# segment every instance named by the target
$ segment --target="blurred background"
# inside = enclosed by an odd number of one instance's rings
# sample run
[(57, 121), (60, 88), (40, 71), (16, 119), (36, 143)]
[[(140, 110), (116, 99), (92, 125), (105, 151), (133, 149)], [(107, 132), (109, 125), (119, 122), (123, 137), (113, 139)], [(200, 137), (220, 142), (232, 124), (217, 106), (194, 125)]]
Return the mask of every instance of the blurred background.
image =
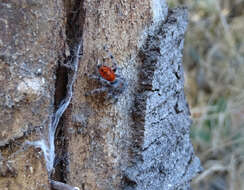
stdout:
[(192, 181), (192, 189), (197, 190), (244, 190), (244, 0), (167, 0), (169, 7), (174, 7), (183, 5), (188, 7), (189, 11), (189, 23), (188, 30), (186, 35), (184, 53), (185, 85), (185, 92), (190, 106), (193, 123), (191, 130), (191, 139), (195, 149), (196, 153), (201, 160), (204, 171)]

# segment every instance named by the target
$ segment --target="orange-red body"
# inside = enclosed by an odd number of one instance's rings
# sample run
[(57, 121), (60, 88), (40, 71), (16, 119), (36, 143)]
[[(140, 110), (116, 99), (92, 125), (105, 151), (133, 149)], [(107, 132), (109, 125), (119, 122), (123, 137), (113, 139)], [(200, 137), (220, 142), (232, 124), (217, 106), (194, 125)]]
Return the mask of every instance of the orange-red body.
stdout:
[(115, 73), (110, 67), (106, 66), (102, 66), (99, 68), (99, 72), (102, 77), (107, 80), (111, 82), (112, 82), (114, 81), (116, 77)]

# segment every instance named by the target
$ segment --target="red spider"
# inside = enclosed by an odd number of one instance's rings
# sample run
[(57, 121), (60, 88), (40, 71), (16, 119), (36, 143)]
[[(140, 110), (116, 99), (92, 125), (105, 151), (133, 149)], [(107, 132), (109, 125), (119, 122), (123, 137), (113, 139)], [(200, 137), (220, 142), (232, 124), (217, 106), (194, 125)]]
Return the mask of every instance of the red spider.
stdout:
[(107, 66), (101, 65), (99, 65), (98, 68), (98, 70), (101, 76), (102, 77), (106, 80), (112, 82), (114, 81), (116, 77), (115, 72), (114, 70)]
[(102, 87), (95, 89), (90, 91), (85, 94), (86, 96), (104, 93), (106, 94), (105, 100), (113, 100), (113, 102), (117, 102), (118, 98), (118, 95), (122, 94), (125, 89), (126, 83), (125, 79), (116, 73), (116, 63), (114, 60), (113, 56), (108, 51), (105, 46), (104, 50), (105, 49), (108, 52), (109, 56), (109, 58), (111, 58), (113, 62), (113, 66), (112, 68), (108, 66), (102, 64), (101, 66), (100, 64), (96, 67), (98, 67), (98, 70), (99, 76), (95, 75), (90, 75), (89, 78), (95, 79), (99, 81), (102, 86)]

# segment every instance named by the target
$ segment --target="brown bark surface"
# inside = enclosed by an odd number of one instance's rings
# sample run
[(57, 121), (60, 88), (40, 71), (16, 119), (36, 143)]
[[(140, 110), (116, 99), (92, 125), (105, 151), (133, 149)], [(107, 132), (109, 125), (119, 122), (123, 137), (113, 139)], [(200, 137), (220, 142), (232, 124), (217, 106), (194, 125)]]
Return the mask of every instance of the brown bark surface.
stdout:
[(27, 140), (32, 141), (38, 139), (43, 135), (47, 133), (47, 126), (51, 119), (50, 116), (54, 109), (55, 81), (56, 76), (55, 71), (59, 58), (62, 54), (64, 47), (64, 18), (63, 5), (62, 1), (36, 0), (27, 1), (23, 0), (9, 0), (0, 2), (0, 98), (0, 147), (1, 151), (0, 164), (0, 190), (12, 190), (49, 189), (47, 172), (41, 151), (33, 148), (27, 148), (24, 150), (22, 144)]
[(131, 119), (129, 113), (131, 109), (133, 99), (128, 97), (132, 95), (131, 89), (121, 96), (117, 104), (109, 104), (108, 106), (104, 100), (103, 95), (90, 97), (84, 97), (85, 92), (99, 87), (95, 81), (91, 81), (85, 74), (91, 74), (95, 72), (98, 60), (102, 61), (106, 54), (103, 48), (106, 44), (109, 48), (109, 50), (117, 61), (120, 68), (128, 68), (122, 70), (123, 75), (130, 84), (130, 88), (133, 88), (137, 74), (136, 68), (139, 64), (135, 61), (138, 50), (138, 46), (142, 33), (146, 26), (150, 24), (152, 18), (150, 1), (144, 0), (138, 2), (110, 1), (84, 1), (84, 8), (86, 11), (85, 20), (83, 28), (83, 53), (79, 67), (79, 72), (76, 83), (74, 87), (74, 95), (69, 112), (70, 117), (65, 125), (67, 127), (68, 141), (67, 151), (70, 157), (70, 163), (68, 167), (70, 172), (67, 176), (68, 181), (76, 186), (82, 185), (85, 189), (113, 189), (119, 188), (122, 176), (120, 166), (126, 167), (129, 157), (127, 149), (129, 148), (130, 128), (129, 123)]

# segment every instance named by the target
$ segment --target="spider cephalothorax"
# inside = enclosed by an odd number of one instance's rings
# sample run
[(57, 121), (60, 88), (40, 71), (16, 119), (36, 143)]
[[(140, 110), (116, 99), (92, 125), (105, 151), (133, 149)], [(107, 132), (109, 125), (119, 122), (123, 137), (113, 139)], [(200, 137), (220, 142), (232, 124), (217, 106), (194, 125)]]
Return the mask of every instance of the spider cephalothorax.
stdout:
[(116, 63), (114, 60), (113, 56), (108, 52), (106, 48), (105, 49), (109, 54), (109, 58), (111, 58), (113, 62), (113, 66), (111, 67), (107, 66), (104, 64), (98, 64), (97, 68), (98, 70), (98, 74), (96, 75), (89, 75), (89, 78), (96, 79), (101, 85), (101, 87), (90, 91), (85, 94), (86, 96), (104, 93), (106, 94), (105, 99), (107, 100), (111, 100), (114, 102), (116, 102), (118, 100), (118, 96), (123, 93), (124, 89), (125, 91), (126, 82), (124, 78), (117, 74), (116, 73), (117, 68)]

